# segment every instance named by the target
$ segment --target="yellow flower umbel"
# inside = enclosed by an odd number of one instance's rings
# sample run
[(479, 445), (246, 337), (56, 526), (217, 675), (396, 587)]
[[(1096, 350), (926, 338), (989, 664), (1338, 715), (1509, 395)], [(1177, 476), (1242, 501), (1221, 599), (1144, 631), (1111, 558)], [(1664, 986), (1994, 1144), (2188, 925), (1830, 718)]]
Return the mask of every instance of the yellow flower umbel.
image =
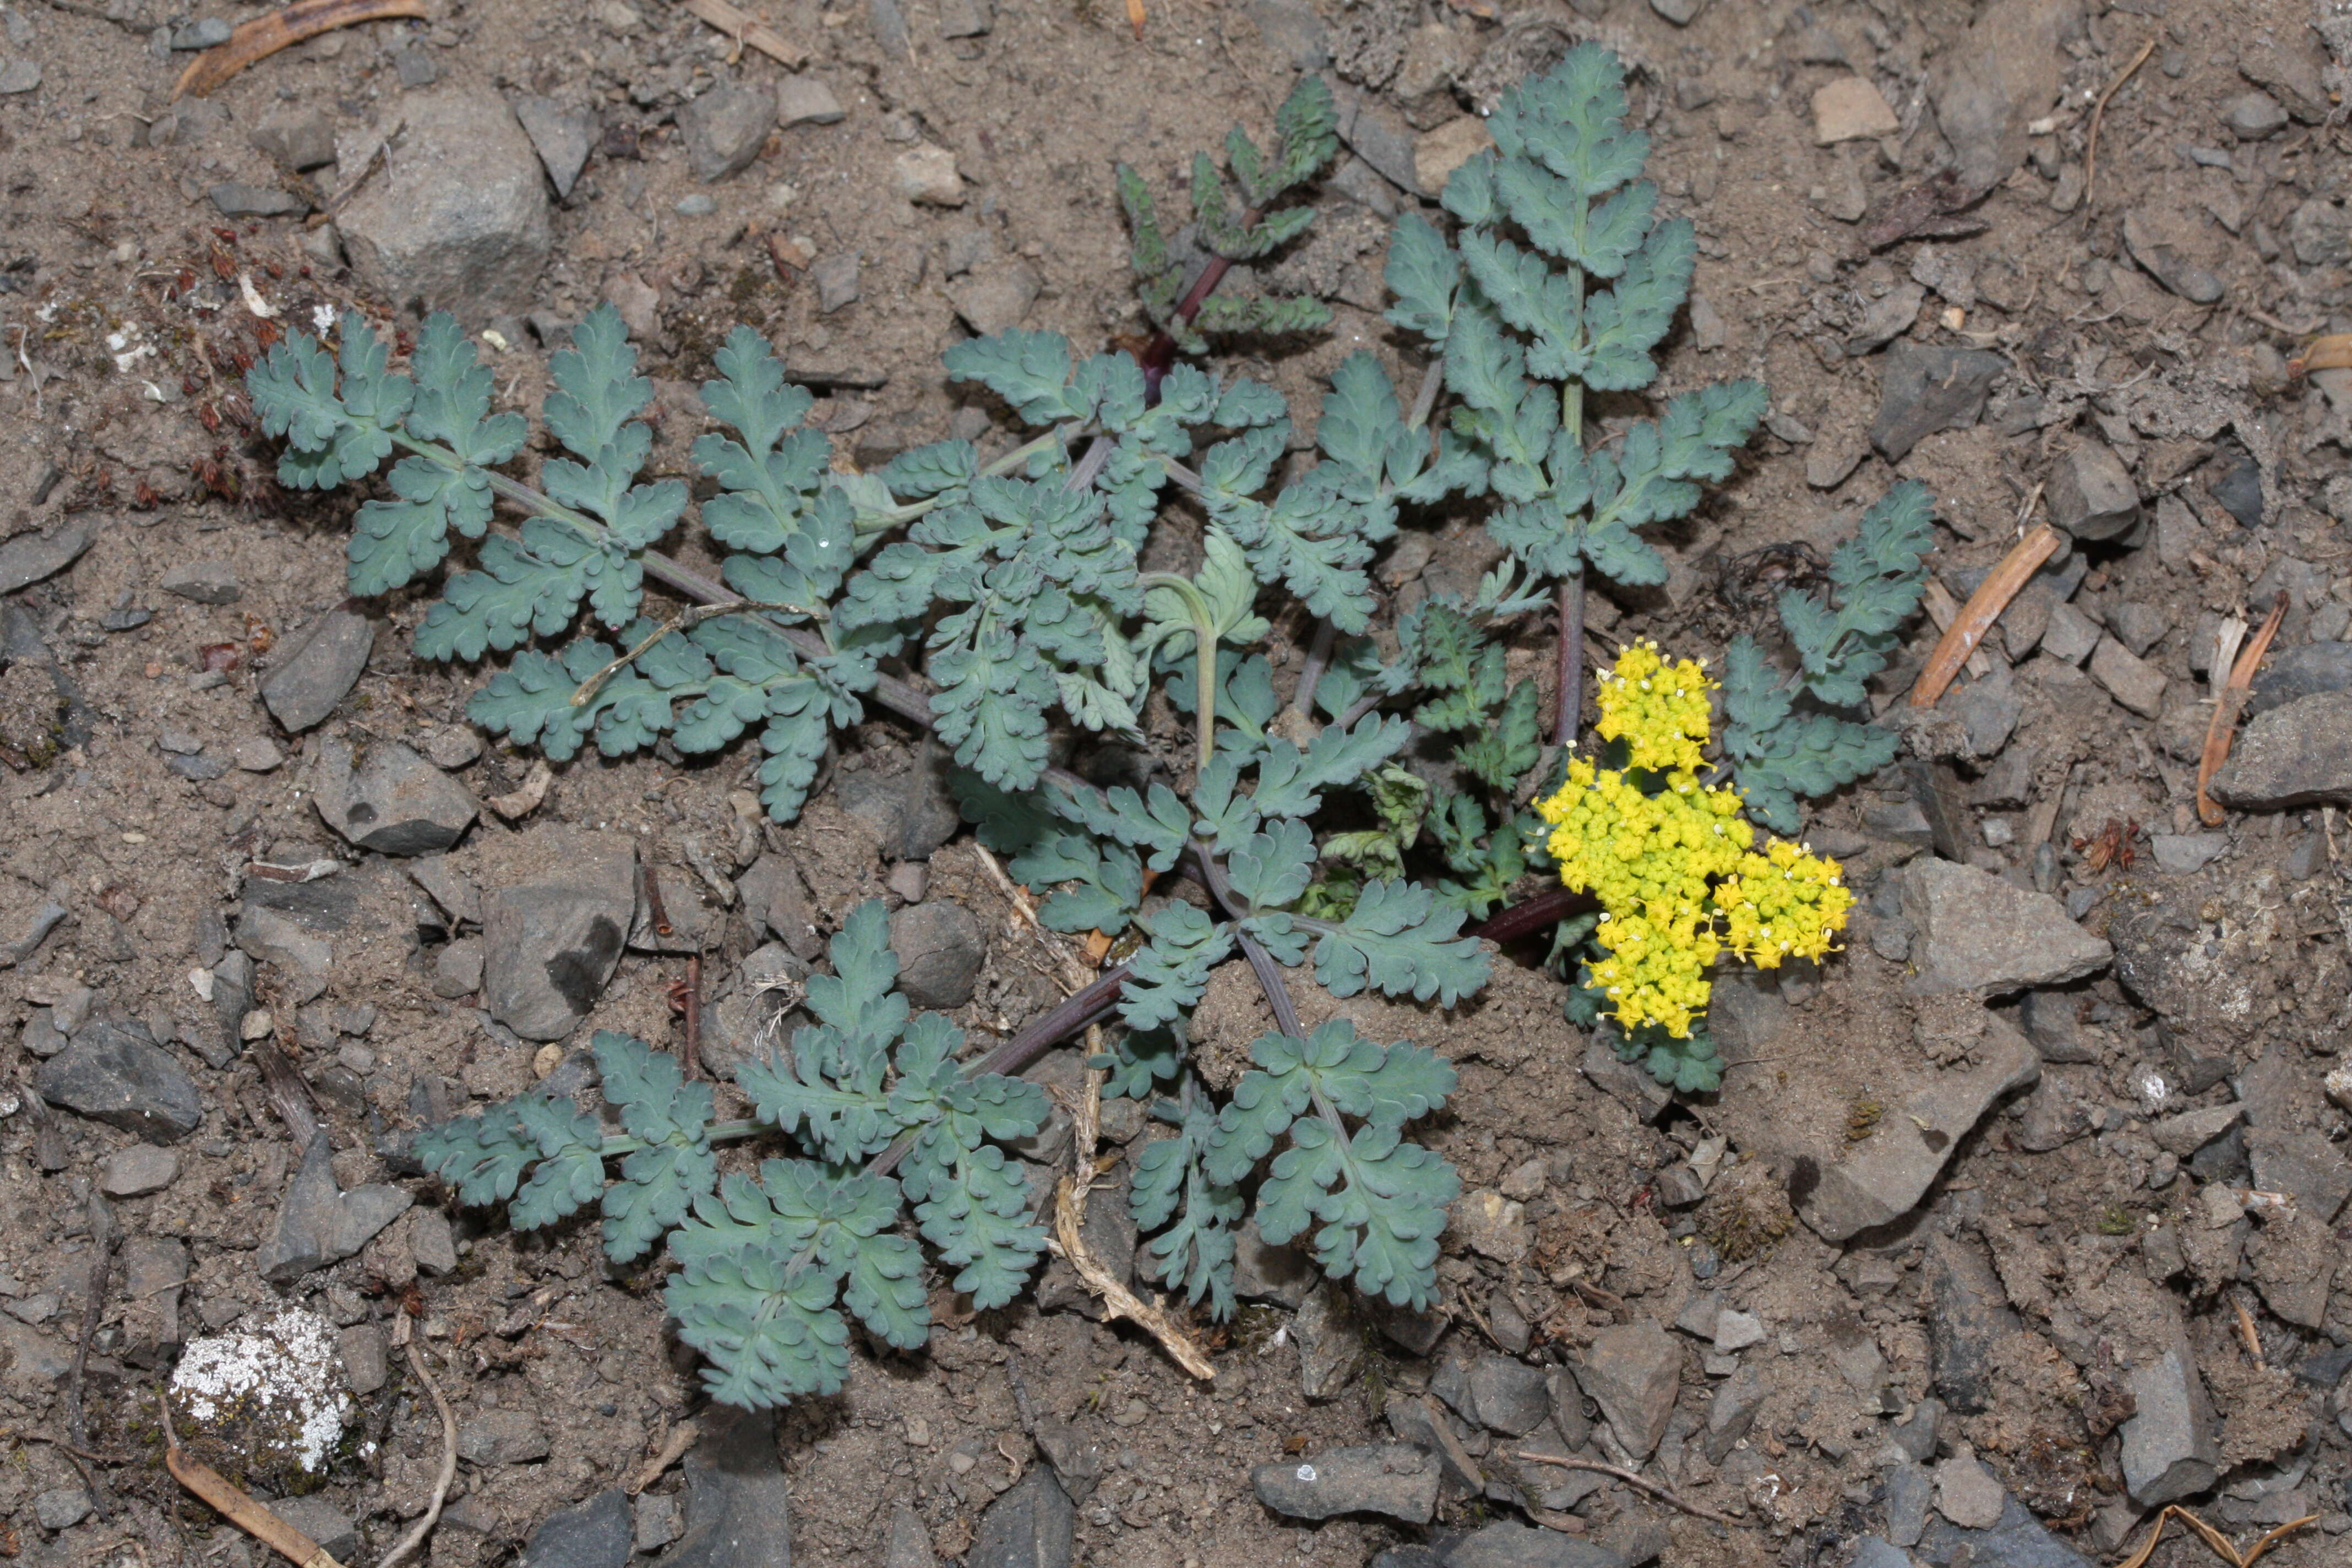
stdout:
[[(1630, 766), (1621, 772), (1573, 758), (1562, 790), (1538, 805), (1552, 829), (1547, 846), (1569, 888), (1594, 892), (1602, 907), (1593, 938), (1603, 953), (1591, 973), (1623, 1029), (1656, 1023), (1676, 1037), (1687, 1037), (1710, 996), (1706, 970), (1726, 951), (1769, 968), (1790, 955), (1817, 959), (1826, 953), (1853, 900), (1835, 863), (1783, 841), (1759, 838), (1733, 789), (1703, 786), (1696, 777), (1711, 727), (1707, 693), (1714, 686), (1696, 661), (1664, 662), (1654, 644), (1633, 644), (1600, 679), (1601, 737), (1625, 743)], [(1664, 784), (1653, 795), (1630, 780), (1637, 769)]]

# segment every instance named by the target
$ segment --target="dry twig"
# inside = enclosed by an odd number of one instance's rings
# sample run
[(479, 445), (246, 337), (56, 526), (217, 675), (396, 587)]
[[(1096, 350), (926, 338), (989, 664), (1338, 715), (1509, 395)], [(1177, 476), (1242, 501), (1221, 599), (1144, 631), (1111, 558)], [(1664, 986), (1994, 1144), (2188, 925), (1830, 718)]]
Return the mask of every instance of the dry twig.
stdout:
[(404, 1346), (411, 1369), (431, 1396), (442, 1421), (444, 1443), (443, 1461), (426, 1510), (405, 1538), (380, 1561), (377, 1568), (392, 1568), (422, 1546), (436, 1524), (455, 1474), (457, 1456), (457, 1426), (449, 1405), (428, 1372), (413, 1336), (412, 1320), (404, 1315), (398, 1317), (396, 1333)]
[(2057, 531), (2044, 523), (2029, 532), (2006, 554), (1970, 597), (1933, 650), (1911, 693), (1910, 705), (1916, 708), (1933, 707), (2012, 599), (2062, 542)]
[[(1107, 1316), (1126, 1318), (1152, 1335), (1183, 1371), (1204, 1381), (1213, 1381), (1216, 1372), (1207, 1354), (1160, 1307), (1140, 1298), (1093, 1257), (1083, 1240), (1082, 1226), (1094, 1176), (1102, 1077), (1101, 1070), (1089, 1067), (1073, 1113), (1075, 1127), (1072, 1173), (1062, 1177), (1055, 1194), (1055, 1230), (1058, 1250), (1085, 1284), (1101, 1299)], [(1104, 1046), (1100, 1025), (1088, 1027), (1088, 1056), (1101, 1053)]]
[[(1922, 606), (1940, 633), (1947, 632), (1959, 616), (1962, 607), (1939, 581), (1931, 576), (1927, 581), (1922, 596)], [(1970, 651), (1964, 664), (1968, 673), (1974, 679), (1981, 679), (1990, 675), (1992, 668), (1989, 658), (1979, 647)]]
[(1605, 1475), (1632, 1486), (1687, 1513), (1718, 1522), (1736, 1526), (1744, 1522), (1729, 1516), (1682, 1498), (1668, 1489), (1650, 1481), (1625, 1468), (1596, 1461), (1519, 1450), (1515, 1457), (1522, 1460)]
[(688, 1451), (698, 1439), (699, 1432), (696, 1423), (690, 1420), (679, 1423), (669, 1434), (660, 1450), (639, 1468), (624, 1489), (627, 1495), (634, 1497), (640, 1493)]
[(2290, 375), (2301, 375), (2317, 370), (2352, 368), (2352, 333), (2328, 333), (2316, 337), (2296, 356), (2287, 362)]
[(2256, 1371), (2266, 1371), (2266, 1362), (2255, 1323), (2242, 1299), (2234, 1296), (2232, 1301), (2240, 1331)]
[(84, 1458), (88, 1445), (83, 1396), (89, 1354), (102, 1312), (114, 1262), (117, 1235), (110, 1213), (102, 1198), (93, 1195), (90, 1205), (90, 1228), (98, 1244), (88, 1283), (83, 1316), (66, 1397), (69, 1445), (60, 1445), (81, 1475), (101, 1522), (110, 1519), (111, 1510), (105, 1490)]
[(173, 97), (208, 95), (253, 64), (292, 45), (330, 30), (376, 20), (426, 17), (427, 12), (423, 0), (298, 0), (282, 9), (236, 26), (226, 42), (199, 54), (184, 71), (173, 88)]
[(798, 69), (807, 58), (806, 52), (769, 24), (725, 0), (684, 0), (684, 8), (715, 28), (736, 39), (739, 47), (747, 43), (791, 69)]
[(2209, 796), (2209, 784), (2227, 760), (2232, 746), (2237, 721), (2250, 697), (2253, 678), (2282, 623), (2290, 598), (2286, 592), (2281, 589), (2259, 632), (2239, 655), (2224, 689), (2218, 694), (2201, 752), (2196, 789), (2196, 805), (2200, 819), (2208, 826), (2218, 826), (2226, 820), (2225, 811)]
[(2082, 210), (2090, 213), (2095, 179), (2097, 148), (2105, 111), (2111, 98), (2141, 67), (2152, 54), (2158, 40), (2153, 33), (2136, 57), (2109, 83), (2095, 101), (2086, 137), (2084, 184)]
[(2269, 1548), (2286, 1535), (2315, 1521), (2319, 1515), (2308, 1515), (2277, 1527), (2258, 1539), (2252, 1547), (2242, 1555), (2229, 1539), (2188, 1510), (2176, 1504), (2164, 1507), (2141, 1548), (2118, 1568), (2145, 1568), (2169, 1520), (2179, 1518), (2232, 1568), (2250, 1568)]

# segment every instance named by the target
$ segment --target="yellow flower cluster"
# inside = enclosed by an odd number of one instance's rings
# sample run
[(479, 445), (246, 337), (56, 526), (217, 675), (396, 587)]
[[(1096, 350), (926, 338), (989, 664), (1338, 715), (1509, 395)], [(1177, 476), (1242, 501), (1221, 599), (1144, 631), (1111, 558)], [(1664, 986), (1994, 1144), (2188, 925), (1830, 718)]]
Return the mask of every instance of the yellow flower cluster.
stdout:
[(1647, 795), (1622, 772), (1572, 759), (1563, 789), (1538, 805), (1551, 831), (1547, 844), (1567, 887), (1596, 893), (1602, 910), (1593, 936), (1603, 955), (1591, 972), (1623, 1028), (1655, 1023), (1685, 1038), (1710, 999), (1707, 968), (1726, 951), (1769, 968), (1791, 955), (1817, 959), (1826, 953), (1853, 900), (1835, 863), (1781, 840), (1766, 840), (1761, 854), (1735, 790), (1701, 785), (1696, 775), (1710, 727), (1706, 674), (1693, 660), (1667, 666), (1652, 644), (1630, 645), (1600, 680), (1603, 738), (1626, 742), (1632, 766), (1664, 775), (1664, 788)]
[(1595, 731), (1604, 740), (1627, 742), (1630, 768), (1657, 772), (1696, 769), (1705, 764), (1701, 749), (1710, 731), (1709, 682), (1700, 663), (1685, 659), (1670, 665), (1661, 658), (1654, 643), (1634, 643), (1622, 648), (1613, 671), (1598, 677), (1598, 704), (1601, 713)]

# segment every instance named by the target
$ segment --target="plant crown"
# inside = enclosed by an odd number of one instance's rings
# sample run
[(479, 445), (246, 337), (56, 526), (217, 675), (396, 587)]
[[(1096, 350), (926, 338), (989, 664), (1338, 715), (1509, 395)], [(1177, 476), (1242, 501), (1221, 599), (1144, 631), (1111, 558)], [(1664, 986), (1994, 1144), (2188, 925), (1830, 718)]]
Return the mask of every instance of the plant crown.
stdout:
[[(403, 371), (361, 316), (343, 317), (334, 350), (294, 333), (247, 380), (288, 487), (330, 489), (392, 469), (358, 512), (349, 551), (352, 593), (377, 596), (425, 581), (470, 541), (415, 634), (421, 657), (498, 664), (467, 706), (475, 721), (553, 760), (666, 745), (692, 757), (758, 731), (760, 798), (780, 823), (797, 815), (833, 739), (882, 706), (929, 726), (951, 752), (961, 810), (1060, 932), (1104, 931), (1130, 945), (1103, 1092), (1143, 1100), (1168, 1134), (1136, 1148), (1129, 1197), (1155, 1277), (1217, 1318), (1231, 1314), (1236, 1227), (1304, 1245), (1328, 1275), (1404, 1308), (1429, 1307), (1454, 1170), (1404, 1134), (1452, 1093), (1454, 1071), (1423, 1047), (1296, 1023), (1282, 974), (1305, 968), (1335, 997), (1370, 992), (1452, 1008), (1485, 985), (1491, 959), (1461, 931), (1539, 868), (1598, 890), (1612, 919), (1563, 923), (1555, 954), (1584, 966), (1571, 1016), (1609, 1009), (1633, 1030), (1619, 1048), (1686, 1089), (1715, 1084), (1703, 1028), (1705, 961), (1726, 950), (1762, 962), (1825, 949), (1844, 889), (1754, 838), (1741, 814), (1791, 833), (1797, 805), (1884, 763), (1892, 740), (1848, 718), (1917, 600), (1928, 503), (1916, 486), (1887, 499), (1833, 562), (1830, 600), (1788, 595), (1780, 613), (1799, 666), (1784, 681), (1744, 637), (1727, 658), (1722, 751), (1737, 790), (1697, 780), (1709, 683), (1638, 646), (1601, 686), (1602, 760), (1546, 752), (1535, 681), (1507, 677), (1510, 625), (1591, 568), (1626, 584), (1662, 581), (1664, 560), (1635, 531), (1689, 512), (1765, 408), (1752, 381), (1702, 388), (1589, 446), (1583, 392), (1643, 390), (1692, 272), (1689, 221), (1659, 221), (1614, 58), (1586, 46), (1507, 97), (1491, 121), (1497, 149), (1462, 166), (1444, 191), (1454, 238), (1408, 215), (1389, 252), (1390, 320), (1427, 341), (1444, 368), (1409, 405), (1368, 352), (1333, 371), (1308, 462), (1295, 465), (1286, 400), (1265, 384), (1117, 353), (1080, 358), (1059, 333), (1015, 331), (949, 347), (949, 376), (988, 388), (1035, 435), (993, 458), (961, 439), (909, 449), (873, 474), (845, 471), (773, 348), (740, 326), (715, 354), (691, 460), (707, 499), (648, 468), (650, 387), (616, 312), (599, 307), (554, 357), (541, 420), (560, 447), (530, 486), (505, 472), (528, 434), (450, 317), (428, 319)], [(1012, 1300), (1045, 1247), (1027, 1181), (1002, 1146), (1036, 1131), (1046, 1108), (1034, 1087), (961, 1061), (961, 1032), (901, 997), (878, 904), (844, 923), (788, 1048), (769, 1040), (735, 1074), (753, 1117), (714, 1123), (712, 1091), (634, 1038), (598, 1035), (604, 1096), (624, 1131), (536, 1094), (423, 1132), (417, 1152), (468, 1204), (505, 1203), (514, 1226), (541, 1227), (593, 1205), (616, 1262), (668, 1250), (668, 1304), (718, 1399), (757, 1406), (840, 1385), (851, 1321), (901, 1349), (928, 1334), (922, 1245), (979, 1307)], [(1205, 156), (1194, 164), (1193, 218), (1213, 265), (1267, 255), (1305, 229), (1312, 208), (1268, 209), (1331, 157), (1330, 95), (1310, 78), (1283, 107), (1270, 154), (1236, 130), (1225, 157), (1242, 212)], [(1405, 513), (1458, 501), (1477, 505), (1504, 556), (1466, 597), (1428, 596), (1379, 632), (1370, 561)], [(1185, 270), (1139, 175), (1119, 172), (1146, 312), (1182, 351), (1207, 331), (1307, 330), (1319, 304), (1180, 298)], [(1222, 1102), (1188, 1058), (1191, 1016), (1219, 964), (1247, 961), (1278, 1020)], [(1146, 745), (1146, 699), (1156, 689), (1192, 727), (1192, 752), (1107, 789), (1052, 765), (1057, 745), (1104, 757)], [(1313, 675), (1278, 695), (1260, 601), (1273, 589), (1319, 622)], [(1142, 565), (1176, 486), (1197, 514), (1197, 563), (1181, 573)], [(713, 583), (657, 551), (692, 516), (722, 563)], [(756, 1134), (795, 1152), (720, 1178), (713, 1142)], [(1195, 901), (1152, 891), (1171, 870), (1202, 884)], [(648, 605), (649, 579), (683, 607)]]

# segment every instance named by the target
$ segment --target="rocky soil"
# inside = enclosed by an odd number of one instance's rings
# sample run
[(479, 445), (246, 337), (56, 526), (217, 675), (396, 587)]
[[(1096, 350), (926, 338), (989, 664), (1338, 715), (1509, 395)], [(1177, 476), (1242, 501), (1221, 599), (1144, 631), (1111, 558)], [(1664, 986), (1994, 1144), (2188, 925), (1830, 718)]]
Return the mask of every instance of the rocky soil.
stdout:
[[(376, 1562), (426, 1509), (443, 1440), (407, 1341), (455, 1405), (459, 1462), (430, 1563), (1194, 1568), (2074, 1564), (2118, 1560), (2173, 1501), (2241, 1542), (2301, 1520), (2264, 1561), (2308, 1568), (2352, 1558), (2352, 1054), (2347, 1054), (2352, 781), (2352, 371), (2289, 372), (2312, 333), (2352, 329), (2346, 24), (2327, 0), (1628, 0), (1150, 1), (1139, 41), (1118, 7), (1006, 0), (774, 0), (760, 9), (807, 59), (795, 72), (661, 0), (425, 2), (424, 17), (335, 31), (257, 64), (208, 99), (170, 96), (192, 53), (262, 12), (124, 0), (9, 0), (0, 23), (0, 1554), (32, 1563), (254, 1564), (268, 1553), (183, 1493), (162, 1468), (163, 1421), (348, 1563)], [(857, 1353), (844, 1394), (753, 1421), (707, 1405), (660, 1310), (659, 1268), (608, 1268), (590, 1227), (520, 1237), (447, 1203), (404, 1153), (415, 1127), (544, 1080), (589, 1102), (594, 1027), (677, 1044), (668, 990), (702, 953), (709, 1068), (748, 1047), (855, 903), (887, 898), (915, 999), (994, 1039), (1058, 999), (1055, 965), (987, 875), (919, 737), (878, 720), (840, 750), (800, 823), (762, 826), (740, 762), (575, 761), (547, 779), (463, 723), (478, 672), (412, 660), (418, 600), (343, 601), (344, 499), (279, 491), (236, 383), (268, 340), (348, 305), (395, 324), (446, 305), (493, 352), (502, 403), (534, 409), (564, 327), (609, 299), (648, 347), (667, 471), (681, 471), (713, 345), (739, 320), (774, 337), (860, 465), (950, 433), (1001, 443), (1001, 410), (943, 382), (938, 353), (965, 332), (1049, 326), (1088, 346), (1138, 329), (1109, 171), (1125, 160), (1168, 191), (1236, 118), (1261, 131), (1301, 68), (1339, 89), (1348, 149), (1308, 240), (1233, 287), (1312, 290), (1333, 305), (1328, 331), (1243, 358), (1311, 424), (1325, 374), (1359, 347), (1396, 359), (1378, 278), (1391, 216), (1424, 205), (1504, 87), (1590, 37), (1631, 59), (1666, 205), (1696, 220), (1702, 257), (1664, 389), (1753, 374), (1775, 401), (1737, 477), (1670, 538), (1664, 589), (1589, 606), (1596, 628), (1711, 654), (1808, 574), (1897, 476), (1939, 495), (1938, 584), (1960, 602), (2031, 521), (2067, 536), (1935, 710), (1903, 706), (1936, 629), (1920, 626), (1875, 698), (1906, 755), (1807, 825), (1864, 894), (1846, 951), (1819, 973), (1724, 980), (1715, 1013), (1733, 1066), (1718, 1095), (1672, 1099), (1560, 1017), (1558, 983), (1520, 963), (1454, 1015), (1304, 994), (1301, 1010), (1438, 1049), (1463, 1085), (1429, 1142), (1463, 1172), (1433, 1315), (1374, 1313), (1260, 1244), (1201, 1384), (1048, 1268), (1035, 1300), (977, 1317), (941, 1289), (923, 1354)], [(2207, 826), (2192, 802), (2222, 646), (2285, 595), (2284, 622)], [(1471, 584), (1491, 548), (1461, 522), (1403, 534), (1381, 570), (1393, 609)], [(1233, 1052), (1267, 1024), (1237, 967), (1201, 1010), (1204, 1050)], [(1131, 1268), (1135, 1240), (1106, 1203), (1097, 1251)], [(1104, 1128), (1122, 1162), (1149, 1132), (1126, 1106)], [(2213, 1560), (2176, 1525), (2157, 1568)], [(1635, 1469), (1643, 1490), (1531, 1454)]]

